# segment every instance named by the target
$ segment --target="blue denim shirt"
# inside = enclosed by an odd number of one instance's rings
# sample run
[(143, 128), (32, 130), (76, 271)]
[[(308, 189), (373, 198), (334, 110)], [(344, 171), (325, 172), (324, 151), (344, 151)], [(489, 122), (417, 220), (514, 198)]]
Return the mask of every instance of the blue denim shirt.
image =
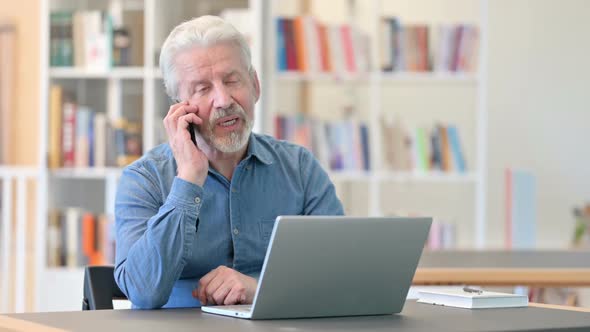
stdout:
[(220, 265), (228, 266), (240, 272), (257, 278), (261, 270), (275, 218), (280, 215), (343, 215), (343, 209), (328, 176), (310, 152), (299, 146), (267, 136), (251, 134), (246, 156), (237, 166), (230, 181), (210, 167), (204, 187), (176, 178), (177, 166), (168, 143), (158, 146), (123, 171), (118, 188), (115, 207), (116, 229), (116, 251), (115, 278), (118, 285), (135, 307), (144, 308), (201, 306), (199, 301), (190, 294), (200, 278)]

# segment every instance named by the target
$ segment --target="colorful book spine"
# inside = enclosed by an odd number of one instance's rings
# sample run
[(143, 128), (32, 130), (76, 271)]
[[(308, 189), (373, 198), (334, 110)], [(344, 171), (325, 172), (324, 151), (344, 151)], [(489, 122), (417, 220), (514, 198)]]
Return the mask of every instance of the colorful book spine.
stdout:
[(71, 102), (67, 102), (63, 104), (63, 131), (62, 135), (63, 153), (63, 163), (64, 167), (75, 167), (76, 125), (76, 105)]
[(276, 54), (277, 70), (280, 71), (288, 71), (287, 60), (287, 56), (285, 36), (285, 19), (279, 17), (276, 19), (277, 37), (276, 42), (277, 56)]
[(536, 184), (535, 177), (530, 172), (519, 170), (507, 169), (505, 174), (506, 206), (506, 222), (505, 226), (506, 230), (506, 247), (512, 249), (534, 249), (536, 244)]
[(115, 234), (114, 223), (111, 218), (104, 214), (96, 214), (85, 211), (79, 208), (67, 208), (63, 210), (50, 210), (48, 217), (47, 240), (47, 267), (78, 267), (88, 265), (98, 265), (113, 264), (115, 252), (114, 249)]
[(367, 124), (353, 120), (333, 122), (324, 122), (299, 114), (292, 116), (278, 115), (274, 118), (276, 138), (293, 142), (309, 149), (323, 166), (332, 170), (341, 170), (352, 171), (371, 170), (370, 153), (369, 130)]

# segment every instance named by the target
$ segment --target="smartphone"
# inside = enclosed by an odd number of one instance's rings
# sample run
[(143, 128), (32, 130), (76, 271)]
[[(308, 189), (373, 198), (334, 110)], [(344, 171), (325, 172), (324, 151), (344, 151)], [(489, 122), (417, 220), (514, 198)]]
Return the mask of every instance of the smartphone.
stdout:
[[(188, 126), (187, 130), (188, 130), (190, 134), (191, 140), (195, 146), (198, 146), (196, 140), (196, 136), (195, 131), (196, 129), (193, 123), (189, 123)], [(180, 101), (179, 100), (175, 100), (176, 103), (180, 103)]]
[(188, 128), (189, 134), (190, 132), (191, 140), (196, 147), (197, 145), (195, 131), (196, 129), (193, 123), (189, 123)]

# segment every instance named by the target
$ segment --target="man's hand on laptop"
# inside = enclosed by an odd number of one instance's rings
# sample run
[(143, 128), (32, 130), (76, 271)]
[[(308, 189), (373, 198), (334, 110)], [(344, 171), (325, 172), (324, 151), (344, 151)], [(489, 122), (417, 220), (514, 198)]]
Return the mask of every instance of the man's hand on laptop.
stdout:
[(200, 301), (202, 305), (222, 305), (245, 304), (251, 304), (257, 287), (257, 280), (225, 266), (221, 266), (211, 271), (199, 280), (198, 287), (194, 289), (192, 295)]

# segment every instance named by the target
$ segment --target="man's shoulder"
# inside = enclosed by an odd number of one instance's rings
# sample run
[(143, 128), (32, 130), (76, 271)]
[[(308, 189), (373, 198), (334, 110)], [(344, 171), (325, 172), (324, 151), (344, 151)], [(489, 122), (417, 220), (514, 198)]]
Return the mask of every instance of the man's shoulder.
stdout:
[(128, 168), (133, 169), (146, 169), (154, 171), (158, 171), (162, 167), (169, 167), (174, 164), (174, 159), (171, 148), (168, 143), (164, 143), (157, 146), (150, 150), (146, 153), (140, 158), (129, 165)]
[(264, 149), (280, 159), (298, 157), (302, 154), (312, 154), (304, 147), (288, 141), (282, 140), (277, 139), (269, 135), (261, 134), (255, 134), (257, 141)]

